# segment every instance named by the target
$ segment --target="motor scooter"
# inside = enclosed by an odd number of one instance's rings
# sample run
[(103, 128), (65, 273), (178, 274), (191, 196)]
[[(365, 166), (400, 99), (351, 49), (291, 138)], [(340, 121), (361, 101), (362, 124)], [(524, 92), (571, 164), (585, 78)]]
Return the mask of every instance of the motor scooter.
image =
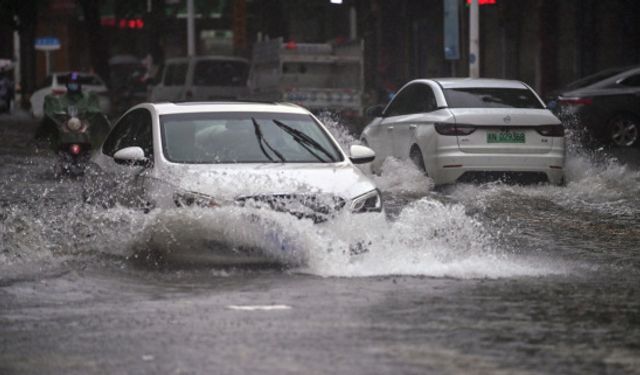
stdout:
[(86, 166), (90, 158), (92, 148), (89, 117), (75, 106), (71, 105), (64, 111), (56, 112), (52, 114), (47, 114), (48, 118), (57, 126), (57, 141), (54, 149), (59, 157), (59, 161), (55, 168), (55, 174), (57, 178), (64, 175), (75, 177), (83, 175)]

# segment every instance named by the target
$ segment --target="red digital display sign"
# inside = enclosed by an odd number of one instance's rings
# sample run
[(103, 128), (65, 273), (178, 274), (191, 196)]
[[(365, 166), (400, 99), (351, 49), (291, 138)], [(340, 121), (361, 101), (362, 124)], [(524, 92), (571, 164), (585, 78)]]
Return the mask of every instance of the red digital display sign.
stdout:
[[(495, 5), (497, 0), (478, 0), (479, 5)], [(467, 5), (470, 5), (472, 1), (473, 0), (466, 0)]]
[(117, 27), (121, 29), (140, 29), (144, 28), (144, 22), (141, 18), (129, 19), (116, 19), (112, 17), (103, 17), (101, 20), (101, 25), (107, 27)]

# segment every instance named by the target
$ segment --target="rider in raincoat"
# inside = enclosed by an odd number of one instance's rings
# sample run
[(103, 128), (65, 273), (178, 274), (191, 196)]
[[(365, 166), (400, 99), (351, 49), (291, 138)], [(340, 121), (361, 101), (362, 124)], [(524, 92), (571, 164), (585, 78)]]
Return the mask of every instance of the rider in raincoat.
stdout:
[(64, 131), (62, 123), (70, 117), (80, 117), (89, 124), (88, 128), (82, 136), (86, 137), (92, 148), (98, 148), (108, 133), (110, 128), (109, 121), (100, 109), (97, 95), (93, 92), (83, 93), (78, 73), (71, 73), (67, 78), (66, 86), (67, 92), (63, 95), (56, 95), (50, 94), (45, 97), (44, 104), (44, 109), (45, 117), (42, 125), (38, 132), (41, 137), (48, 138), (52, 143), (52, 147), (56, 148), (61, 144), (76, 142), (75, 138), (79, 137), (78, 133)]

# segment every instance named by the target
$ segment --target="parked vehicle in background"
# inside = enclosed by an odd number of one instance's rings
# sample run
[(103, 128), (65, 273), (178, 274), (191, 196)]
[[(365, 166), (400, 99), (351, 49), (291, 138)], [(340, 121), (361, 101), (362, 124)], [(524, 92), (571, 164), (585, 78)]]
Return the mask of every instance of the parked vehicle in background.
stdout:
[(554, 93), (549, 99), (549, 106), (567, 126), (584, 127), (597, 141), (619, 147), (640, 146), (640, 66), (607, 69), (569, 84), (565, 88)]
[(364, 85), (363, 72), (363, 41), (356, 41), (339, 44), (317, 43), (284, 43), (282, 38), (254, 43), (249, 81), (252, 98), (259, 100), (293, 102), (312, 111), (329, 110), (336, 111), (350, 117), (362, 115), (362, 101)]
[(175, 58), (166, 61), (160, 76), (160, 81), (152, 88), (148, 99), (152, 102), (210, 101), (219, 100), (231, 100), (246, 99), (249, 93), (247, 83), (249, 64), (247, 60), (239, 57), (225, 56), (199, 56), (195, 57)]
[[(31, 111), (32, 115), (37, 118), (42, 118), (44, 115), (44, 100), (46, 96), (50, 94), (59, 95), (65, 94), (67, 89), (66, 85), (70, 76), (71, 72), (57, 72), (48, 75), (42, 85), (30, 96)], [(103, 114), (111, 114), (111, 101), (108, 88), (105, 83), (98, 75), (91, 73), (78, 73), (80, 82), (82, 86), (83, 92), (90, 92), (94, 93), (98, 96), (99, 106)]]
[(372, 165), (374, 172), (378, 172), (385, 158), (392, 156), (399, 159), (410, 159), (438, 184), (502, 179), (512, 181), (563, 183), (565, 143), (563, 126), (558, 118), (551, 113), (533, 90), (523, 82), (492, 79), (445, 78), (414, 80), (403, 86), (388, 105), (373, 107), (366, 112), (375, 118), (362, 132), (362, 141), (376, 151), (377, 158)]

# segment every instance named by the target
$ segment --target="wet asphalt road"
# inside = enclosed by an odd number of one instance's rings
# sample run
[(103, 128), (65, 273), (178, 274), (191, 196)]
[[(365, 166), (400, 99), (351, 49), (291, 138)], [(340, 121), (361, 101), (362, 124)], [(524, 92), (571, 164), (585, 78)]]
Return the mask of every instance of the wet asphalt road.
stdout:
[[(52, 179), (52, 155), (32, 145), (29, 135), (33, 122), (0, 119), (2, 195), (0, 207), (0, 374), (284, 374), (313, 373), (386, 374), (640, 374), (640, 198), (637, 150), (618, 153), (616, 163), (602, 156), (576, 155), (569, 164), (567, 187), (461, 186), (436, 191), (420, 188), (424, 181), (399, 189), (392, 179), (380, 180), (392, 216), (389, 230), (375, 242), (369, 253), (341, 264), (333, 258), (313, 258), (304, 266), (223, 267), (212, 264), (157, 266), (153, 261), (136, 260), (128, 245), (149, 222), (143, 214), (83, 207), (78, 181)], [(317, 252), (316, 243), (307, 244)]]

